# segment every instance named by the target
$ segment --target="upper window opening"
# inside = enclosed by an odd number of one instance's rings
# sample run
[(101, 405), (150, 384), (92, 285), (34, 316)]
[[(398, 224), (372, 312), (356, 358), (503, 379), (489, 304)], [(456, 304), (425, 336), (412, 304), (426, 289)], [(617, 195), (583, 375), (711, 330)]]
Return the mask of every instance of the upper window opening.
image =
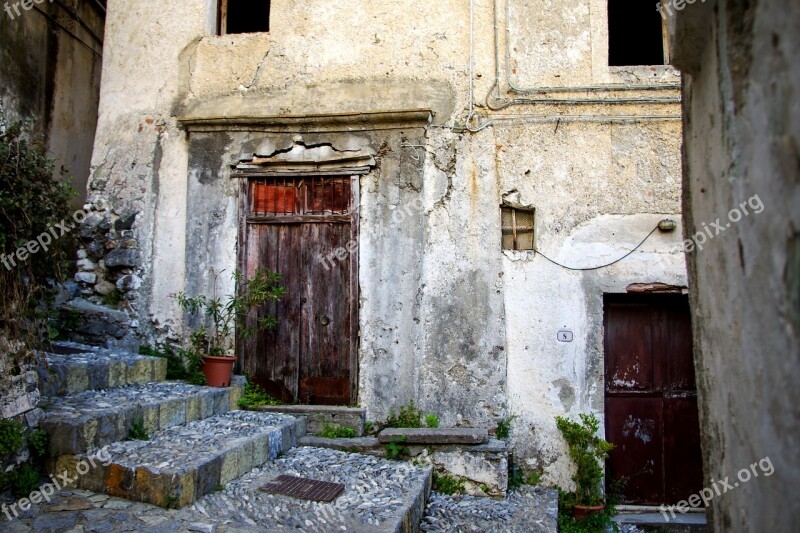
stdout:
[(609, 0), (608, 5), (609, 37), (609, 66), (661, 65), (669, 63), (666, 26), (663, 16), (656, 8), (652, 0)]
[(219, 19), (219, 35), (263, 32), (268, 32), (270, 27), (270, 0), (220, 0)]
[(535, 213), (533, 209), (524, 209), (503, 205), (505, 206), (501, 206), (502, 223), (502, 250), (534, 250), (534, 231)]

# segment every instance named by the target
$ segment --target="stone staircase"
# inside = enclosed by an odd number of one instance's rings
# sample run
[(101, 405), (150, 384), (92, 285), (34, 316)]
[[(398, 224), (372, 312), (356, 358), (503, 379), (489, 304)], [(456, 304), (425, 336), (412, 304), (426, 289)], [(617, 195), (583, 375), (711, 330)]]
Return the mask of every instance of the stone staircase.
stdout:
[[(52, 458), (48, 466), (54, 480), (65, 474), (78, 489), (71, 497), (88, 498), (86, 505), (104, 501), (94, 493), (181, 511), (177, 517), (187, 524), (198, 516), (214, 524), (223, 519), (245, 528), (257, 525), (259, 530), (281, 529), (282, 520), (312, 524), (345, 525), (350, 530), (417, 531), (430, 490), (431, 468), (419, 468), (378, 458), (297, 445), (306, 432), (306, 417), (299, 413), (237, 411), (237, 403), (244, 390), (244, 379), (236, 377), (230, 388), (219, 389), (166, 380), (166, 360), (60, 341), (47, 356), (48, 366), (40, 371), (44, 416), (39, 427), (49, 432)], [(262, 493), (259, 488), (282, 473), (344, 483), (347, 490), (334, 504), (320, 504)], [(240, 500), (248, 505), (228, 503), (228, 492), (240, 493), (247, 488)], [(223, 516), (206, 516), (207, 508), (231, 507)], [(129, 440), (130, 433), (144, 430), (150, 440)], [(270, 528), (259, 523), (258, 517), (271, 517)], [(381, 486), (369, 481), (382, 476), (389, 480)], [(297, 508), (294, 516), (279, 513), (283, 508)], [(36, 512), (48, 513), (49, 501)]]

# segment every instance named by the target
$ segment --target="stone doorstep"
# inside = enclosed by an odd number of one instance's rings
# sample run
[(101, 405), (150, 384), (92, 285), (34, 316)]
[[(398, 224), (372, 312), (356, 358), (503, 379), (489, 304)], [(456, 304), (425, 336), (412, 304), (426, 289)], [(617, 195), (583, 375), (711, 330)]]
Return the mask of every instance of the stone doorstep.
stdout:
[(89, 390), (99, 390), (166, 380), (167, 363), (166, 359), (139, 355), (119, 350), (110, 350), (69, 342), (54, 342), (54, 350), (65, 353), (46, 353), (47, 367), (43, 366), (39, 368), (41, 394), (45, 396), (54, 396), (72, 394)]
[(152, 434), (158, 431), (218, 415), (237, 409), (237, 403), (243, 392), (245, 379), (236, 375), (230, 388), (215, 388), (191, 385), (181, 382), (150, 383), (100, 392), (88, 391), (75, 395), (52, 398), (44, 406), (46, 415), (39, 426), (50, 434), (50, 450), (53, 455), (78, 454), (126, 439), (131, 428), (135, 422), (142, 421), (146, 432)]
[[(191, 423), (183, 427), (174, 427), (157, 434), (152, 440), (117, 443), (87, 455), (64, 455), (56, 459), (54, 473), (69, 473), (70, 478), (77, 478), (77, 488), (164, 507), (183, 508), (257, 467), (273, 460), (296, 445), (298, 436), (304, 431), (304, 422), (296, 418), (238, 411)], [(96, 466), (80, 476), (79, 463), (88, 464), (90, 456)], [(191, 441), (184, 436), (193, 432), (195, 438)]]
[(484, 444), (489, 441), (488, 430), (484, 428), (385, 428), (378, 436), (380, 443), (401, 442), (406, 445), (413, 444), (431, 445), (438, 444)]
[(385, 452), (376, 437), (362, 437), (335, 439), (319, 437), (320, 436), (309, 435), (300, 439), (299, 444), (305, 446), (330, 449), (354, 453), (360, 453), (370, 455), (385, 456)]
[(366, 409), (346, 407), (318, 405), (281, 405), (277, 406), (263, 406), (258, 409), (263, 412), (282, 413), (297, 416), (306, 416), (309, 434), (317, 434), (321, 432), (326, 424), (335, 424), (355, 430), (357, 438), (363, 436), (366, 417)]

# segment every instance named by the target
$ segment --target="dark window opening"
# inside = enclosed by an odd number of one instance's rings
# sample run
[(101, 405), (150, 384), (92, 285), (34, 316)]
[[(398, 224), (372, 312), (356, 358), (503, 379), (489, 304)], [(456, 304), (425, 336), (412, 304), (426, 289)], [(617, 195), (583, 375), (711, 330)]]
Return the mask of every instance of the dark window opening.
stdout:
[(268, 32), (270, 25), (270, 0), (220, 0), (219, 21), (219, 31), (220, 35), (262, 32)]
[(652, 0), (609, 0), (608, 5), (609, 29), (609, 66), (660, 65), (668, 63), (668, 58), (664, 51), (669, 49), (665, 46), (666, 30), (663, 17)]
[(502, 250), (534, 250), (534, 229), (535, 215), (533, 209), (528, 209), (516, 208), (508, 206), (501, 206), (502, 244)]

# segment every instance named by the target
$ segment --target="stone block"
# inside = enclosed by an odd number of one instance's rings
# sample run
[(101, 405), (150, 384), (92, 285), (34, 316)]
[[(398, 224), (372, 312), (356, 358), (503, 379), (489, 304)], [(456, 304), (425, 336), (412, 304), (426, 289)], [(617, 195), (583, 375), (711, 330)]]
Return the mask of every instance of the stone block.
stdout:
[(139, 252), (134, 249), (116, 249), (105, 255), (104, 259), (105, 267), (110, 268), (127, 267), (132, 268), (137, 266), (139, 262)]
[(432, 444), (463, 444), (470, 445), (485, 444), (489, 440), (487, 428), (386, 428), (378, 436), (380, 443), (386, 443), (401, 439), (404, 444), (420, 444), (425, 445)]
[(264, 406), (258, 409), (264, 412), (283, 413), (298, 416), (302, 416), (306, 418), (308, 433), (315, 434), (320, 433), (326, 424), (337, 424), (341, 426), (350, 428), (356, 431), (356, 436), (363, 436), (366, 417), (366, 410), (361, 408), (354, 408), (330, 406), (286, 405), (278, 406)]
[(430, 462), (437, 467), (444, 470), (452, 475), (465, 478), (477, 485), (486, 485), (489, 495), (505, 495), (508, 484), (508, 453), (504, 446), (476, 446), (457, 449), (443, 450), (434, 449), (429, 458)]

